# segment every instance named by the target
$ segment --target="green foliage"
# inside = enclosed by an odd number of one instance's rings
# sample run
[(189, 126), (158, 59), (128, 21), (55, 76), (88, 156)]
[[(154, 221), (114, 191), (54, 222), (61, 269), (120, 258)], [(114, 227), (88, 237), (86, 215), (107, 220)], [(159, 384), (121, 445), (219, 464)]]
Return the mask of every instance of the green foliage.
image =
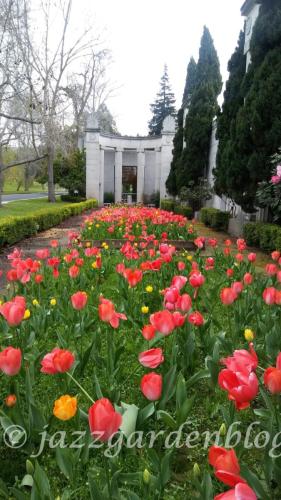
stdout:
[(248, 245), (250, 245), (258, 247), (262, 250), (268, 252), (281, 249), (281, 227), (277, 225), (267, 223), (258, 222), (254, 223), (249, 223), (244, 225), (243, 231), (244, 237)]
[(171, 211), (171, 212), (174, 211), (175, 203), (175, 201), (171, 199), (162, 199), (160, 205), (162, 210)]
[(86, 201), (86, 198), (78, 195), (63, 194), (65, 195), (61, 195), (61, 201), (72, 203), (78, 203)]
[(182, 108), (178, 111), (177, 120), (178, 127), (175, 135), (173, 141), (174, 148), (173, 149), (173, 157), (170, 170), (168, 177), (166, 181), (166, 187), (170, 195), (175, 196), (177, 193), (177, 184), (176, 173), (180, 167), (183, 148), (183, 135), (184, 131), (183, 124), (184, 109)]
[[(256, 201), (258, 206), (263, 208), (267, 208), (269, 212), (270, 219), (279, 224), (281, 224), (281, 176), (278, 174), (281, 170), (280, 161), (281, 163), (281, 149), (280, 152), (272, 156), (272, 163), (276, 165), (272, 172), (273, 178), (276, 177), (278, 182), (274, 184), (271, 180), (267, 183), (266, 181), (259, 183), (256, 195)], [(280, 163), (277, 167), (276, 163)]]
[(200, 219), (205, 225), (217, 230), (222, 231), (227, 231), (229, 222), (230, 216), (229, 212), (220, 211), (220, 210), (213, 208), (202, 208), (200, 211)]
[(222, 86), (222, 80), (220, 72), (220, 66), (218, 56), (209, 30), (205, 25), (204, 27), (199, 52), (199, 57), (197, 66), (196, 71), (196, 86), (200, 86), (203, 84), (207, 83), (211, 85), (213, 89), (215, 96), (218, 96), (221, 90)]
[(196, 87), (196, 77), (197, 65), (193, 57), (191, 57), (189, 63), (187, 67), (187, 72), (185, 85), (182, 102), (182, 108), (188, 108), (190, 104), (191, 99), (193, 92)]
[(194, 212), (199, 210), (202, 206), (205, 201), (211, 199), (212, 195), (212, 190), (208, 184), (207, 180), (203, 178), (198, 179), (198, 184), (195, 184), (194, 181), (190, 181), (187, 187), (181, 188), (180, 193), (180, 197), (181, 201), (188, 202)]
[(180, 205), (176, 204), (174, 208), (174, 213), (182, 215), (189, 219), (191, 219), (193, 216), (194, 212), (191, 206)]
[(40, 231), (43, 231), (60, 223), (69, 217), (80, 214), (84, 211), (97, 206), (96, 200), (90, 200), (80, 203), (54, 207), (54, 205), (48, 209), (39, 210), (32, 215), (0, 218), (0, 247), (13, 244), (22, 239), (33, 235)]
[(76, 194), (81, 195), (79, 196), (84, 197), (86, 193), (86, 154), (85, 150), (82, 151), (78, 149), (75, 149), (68, 154), (68, 156), (63, 156), (60, 152), (57, 156), (54, 162), (54, 174), (55, 182), (65, 189), (68, 189), (70, 195), (74, 196)]
[(155, 101), (150, 107), (153, 115), (149, 123), (149, 135), (160, 135), (162, 130), (163, 120), (169, 115), (176, 116), (175, 103), (175, 97), (170, 87), (167, 67), (165, 64), (163, 75), (160, 82), (160, 90), (158, 93)]
[(232, 130), (235, 125), (236, 116), (240, 108), (244, 103), (242, 84), (245, 74), (246, 62), (246, 58), (244, 54), (244, 44), (245, 36), (242, 30), (239, 36), (238, 44), (228, 63), (229, 78), (226, 84), (226, 88), (224, 94), (224, 101), (221, 112), (218, 116), (217, 125), (217, 138), (219, 142), (216, 160), (216, 167), (214, 171), (215, 181), (215, 190), (218, 195), (227, 194), (231, 197), (233, 193), (231, 188), (234, 180), (235, 165), (232, 160)]
[[(251, 42), (251, 48), (252, 62), (247, 73), (241, 81), (243, 57), (241, 46), (239, 63), (231, 76), (234, 89), (237, 98), (234, 102), (232, 113), (226, 113), (226, 127), (223, 134), (223, 142), (218, 159), (216, 187), (218, 193), (224, 193), (228, 195), (246, 211), (250, 212), (255, 210), (255, 202), (258, 183), (268, 180), (271, 174), (271, 168), (270, 157), (280, 148), (281, 126), (281, 53), (280, 49), (281, 39), (281, 8), (280, 1), (274, 0), (263, 0), (261, 4), (260, 13), (254, 27)], [(235, 78), (237, 78), (237, 86), (240, 74), (240, 92), (236, 87)]]

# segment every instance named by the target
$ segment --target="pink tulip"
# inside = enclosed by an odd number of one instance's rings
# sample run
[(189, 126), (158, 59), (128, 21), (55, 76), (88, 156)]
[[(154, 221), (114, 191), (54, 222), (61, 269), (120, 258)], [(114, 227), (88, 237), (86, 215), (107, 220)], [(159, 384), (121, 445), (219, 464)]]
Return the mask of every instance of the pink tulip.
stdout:
[(15, 375), (20, 371), (22, 358), (22, 354), (20, 349), (16, 349), (10, 346), (10, 347), (5, 348), (1, 353), (0, 351), (0, 370), (9, 376), (13, 376)]
[(160, 348), (154, 348), (143, 352), (139, 354), (139, 358), (138, 356), (139, 361), (143, 366), (154, 369), (164, 362), (164, 358), (162, 349)]

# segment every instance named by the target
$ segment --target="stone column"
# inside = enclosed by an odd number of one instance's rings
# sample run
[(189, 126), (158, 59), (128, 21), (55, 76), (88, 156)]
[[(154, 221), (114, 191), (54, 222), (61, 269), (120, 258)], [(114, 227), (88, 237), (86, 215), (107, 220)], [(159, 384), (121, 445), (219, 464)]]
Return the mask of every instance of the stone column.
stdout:
[(99, 205), (103, 205), (104, 201), (104, 149), (100, 149), (100, 171), (99, 190)]
[(122, 150), (116, 150), (115, 153), (115, 203), (120, 203), (122, 200)]
[(155, 193), (160, 192), (160, 180), (161, 162), (161, 149), (162, 148), (159, 147), (155, 148), (155, 182), (154, 189)]
[(137, 200), (138, 204), (143, 202), (144, 188), (144, 178), (145, 158), (145, 152), (144, 150), (140, 150), (137, 154)]
[(99, 203), (100, 188), (99, 184), (100, 180), (100, 154), (99, 137), (99, 133), (91, 128), (86, 131), (86, 139), (85, 143), (86, 149), (86, 198), (96, 198)]

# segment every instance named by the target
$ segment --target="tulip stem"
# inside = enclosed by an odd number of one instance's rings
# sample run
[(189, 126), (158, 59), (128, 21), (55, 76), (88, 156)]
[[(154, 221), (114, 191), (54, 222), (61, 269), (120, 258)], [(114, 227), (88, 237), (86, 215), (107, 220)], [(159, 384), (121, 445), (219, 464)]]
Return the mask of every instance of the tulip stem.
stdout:
[(95, 402), (88, 393), (79, 383), (69, 372), (66, 372), (67, 374), (71, 379), (80, 389), (87, 397), (91, 402), (92, 403), (94, 403)]

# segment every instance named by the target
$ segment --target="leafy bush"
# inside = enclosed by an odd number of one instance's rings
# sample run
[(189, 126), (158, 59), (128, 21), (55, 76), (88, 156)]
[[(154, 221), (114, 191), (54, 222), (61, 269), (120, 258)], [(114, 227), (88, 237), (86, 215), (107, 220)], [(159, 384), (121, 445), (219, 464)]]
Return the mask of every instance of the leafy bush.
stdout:
[(68, 190), (71, 196), (79, 195), (81, 197), (85, 197), (86, 191), (86, 154), (85, 150), (75, 149), (69, 153), (66, 157), (59, 153), (56, 158), (54, 162), (54, 172), (55, 182), (64, 188)]
[(205, 225), (217, 230), (223, 231), (227, 231), (230, 216), (229, 212), (220, 211), (220, 210), (213, 208), (202, 208), (200, 211), (200, 219)]
[(248, 223), (244, 225), (243, 231), (244, 237), (248, 245), (258, 246), (262, 251), (270, 252), (274, 250), (281, 250), (281, 227), (277, 225), (267, 223), (257, 222), (255, 223)]
[(171, 199), (162, 199), (160, 205), (162, 210), (170, 211), (174, 211), (175, 203), (175, 201)]
[(97, 201), (94, 199), (83, 202), (74, 204), (64, 205), (63, 207), (57, 206), (46, 209), (39, 210), (33, 215), (29, 215), (17, 217), (6, 217), (0, 220), (0, 247), (13, 244), (24, 238), (29, 237), (39, 232), (50, 228), (60, 223), (67, 218), (81, 213), (86, 210), (97, 207)]
[(64, 194), (66, 195), (61, 195), (61, 200), (65, 202), (74, 203), (80, 203), (86, 201), (86, 198), (78, 195), (73, 195), (75, 196), (68, 194)]
[(175, 205), (174, 210), (175, 213), (178, 214), (182, 215), (189, 219), (191, 219), (193, 216), (193, 211), (191, 207), (183, 205)]

